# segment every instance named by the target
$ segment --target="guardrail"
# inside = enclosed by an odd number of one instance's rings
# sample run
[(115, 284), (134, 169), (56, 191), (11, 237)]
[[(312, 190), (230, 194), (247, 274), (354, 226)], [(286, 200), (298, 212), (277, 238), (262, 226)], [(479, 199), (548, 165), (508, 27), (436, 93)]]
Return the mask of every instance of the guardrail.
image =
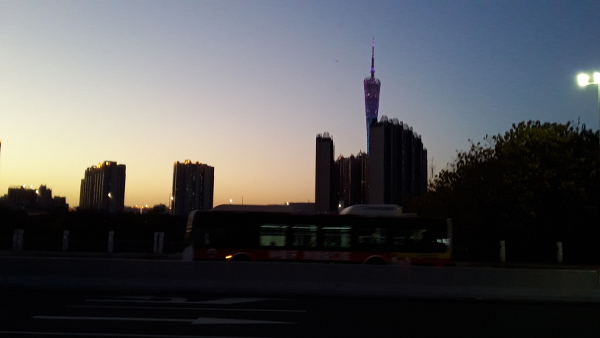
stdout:
[(12, 238), (12, 251), (16, 252), (29, 251), (68, 252), (102, 252), (110, 254), (115, 253), (153, 253), (159, 255), (167, 253), (180, 253), (183, 249), (186, 242), (182, 239), (177, 240), (165, 238), (165, 232), (156, 232), (144, 234), (138, 239), (127, 239), (119, 238), (115, 231), (110, 231), (106, 232), (104, 238), (88, 238), (72, 237), (69, 230), (63, 230), (61, 236), (45, 237), (41, 237), (29, 236), (24, 229), (15, 229)]
[(218, 262), (80, 259), (62, 258), (0, 257), (0, 287), (12, 288), (98, 289), (120, 291), (149, 291), (274, 294), (418, 297), (433, 297), (534, 300), (600, 302), (600, 279), (599, 270), (525, 269), (453, 267), (411, 267), (297, 263)]

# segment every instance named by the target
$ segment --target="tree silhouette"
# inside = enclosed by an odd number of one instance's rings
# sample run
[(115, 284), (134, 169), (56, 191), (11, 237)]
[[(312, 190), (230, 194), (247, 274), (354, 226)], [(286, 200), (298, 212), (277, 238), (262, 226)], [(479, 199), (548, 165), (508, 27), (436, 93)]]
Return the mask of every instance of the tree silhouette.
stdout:
[(482, 142), (475, 143), (470, 140), (471, 146), (468, 151), (458, 152), (457, 159), (435, 177), (428, 194), (409, 207), (423, 215), (453, 217), (457, 244), (474, 247), (484, 242), (492, 243), (501, 238), (524, 242), (523, 246), (530, 246), (531, 251), (535, 251), (535, 242), (567, 241), (572, 249), (599, 241), (600, 229), (599, 207), (600, 203), (600, 180), (598, 134), (577, 123), (558, 124), (529, 121), (514, 125), (504, 135), (486, 136)]

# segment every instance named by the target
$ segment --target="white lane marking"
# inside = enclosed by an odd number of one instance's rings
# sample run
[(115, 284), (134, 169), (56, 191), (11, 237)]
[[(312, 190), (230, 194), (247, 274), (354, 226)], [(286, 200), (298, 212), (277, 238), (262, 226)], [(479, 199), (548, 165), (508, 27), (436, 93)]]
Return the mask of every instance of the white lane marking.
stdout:
[(245, 303), (261, 301), (270, 300), (267, 298), (224, 298), (220, 299), (210, 300), (205, 301), (201, 301), (198, 303), (202, 304), (223, 305), (229, 305)]
[(175, 303), (183, 302), (187, 302), (187, 298), (177, 297), (168, 297), (148, 296), (114, 296), (114, 298), (119, 298), (125, 300), (129, 300), (150, 301), (171, 302), (177, 302)]
[[(10, 334), (11, 336), (20, 335), (26, 335), (30, 336), (34, 335), (39, 336), (76, 336), (111, 337), (138, 337), (161, 338), (245, 338), (238, 336), (201, 336), (193, 335), (195, 336), (183, 335), (159, 335), (137, 334), (101, 333), (84, 333), (62, 332), (46, 332), (24, 331), (0, 331), (0, 334)], [(253, 337), (256, 338), (261, 338), (259, 337)]]
[(247, 309), (225, 308), (214, 308), (192, 307), (160, 307), (128, 306), (109, 306), (97, 305), (99, 306), (91, 305), (75, 305), (66, 307), (73, 308), (95, 308), (118, 309), (141, 309), (164, 310), (191, 310), (212, 311), (253, 312), (277, 312), (300, 313), (305, 313), (307, 310), (281, 309)]
[(202, 325), (211, 324), (293, 324), (295, 323), (289, 322), (272, 321), (256, 320), (238, 319), (220, 318), (200, 317), (191, 323), (194, 324), (198, 324)]
[(127, 317), (82, 317), (60, 316), (33, 316), (32, 319), (61, 320), (80, 320), (103, 321), (142, 321), (165, 322), (185, 322), (193, 324), (200, 324), (204, 325), (211, 324), (295, 324), (292, 322), (284, 322), (272, 321), (254, 320), (236, 319), (222, 318), (200, 317), (196, 319), (186, 319), (164, 318), (149, 318)]
[(147, 303), (158, 304), (173, 303), (196, 304), (223, 305), (231, 305), (245, 303), (262, 301), (267, 300), (271, 300), (268, 298), (228, 298), (211, 300), (203, 301), (188, 301), (184, 298), (173, 298), (168, 301), (162, 300), (152, 300), (152, 298), (146, 298), (149, 300), (142, 300), (139, 298), (135, 299), (86, 299), (86, 302), (103, 302), (126, 303)]
[(150, 321), (173, 322), (193, 322), (195, 319), (187, 319), (165, 318), (149, 318), (127, 317), (86, 317), (64, 316), (33, 316), (32, 319), (62, 320), (85, 320), (108, 321)]

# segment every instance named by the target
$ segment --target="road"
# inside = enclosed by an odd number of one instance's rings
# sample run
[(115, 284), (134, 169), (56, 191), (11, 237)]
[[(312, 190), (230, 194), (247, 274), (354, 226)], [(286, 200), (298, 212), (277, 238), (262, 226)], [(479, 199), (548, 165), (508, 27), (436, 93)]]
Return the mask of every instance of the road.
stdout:
[(580, 303), (529, 302), (435, 299), (307, 296), (303, 297), (246, 295), (226, 295), (167, 293), (148, 294), (58, 290), (0, 290), (1, 312), (0, 337), (187, 337), (397, 337), (450, 336), (473, 337), (540, 337), (600, 337), (600, 304)]

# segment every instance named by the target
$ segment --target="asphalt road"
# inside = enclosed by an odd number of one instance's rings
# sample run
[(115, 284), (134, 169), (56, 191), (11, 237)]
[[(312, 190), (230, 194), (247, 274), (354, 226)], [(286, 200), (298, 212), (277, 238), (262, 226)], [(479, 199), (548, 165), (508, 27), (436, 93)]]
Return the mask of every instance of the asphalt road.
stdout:
[(471, 300), (308, 296), (303, 297), (246, 295), (159, 293), (153, 294), (60, 290), (0, 290), (0, 337), (270, 337), (466, 337), (600, 337), (600, 304), (496, 301)]

